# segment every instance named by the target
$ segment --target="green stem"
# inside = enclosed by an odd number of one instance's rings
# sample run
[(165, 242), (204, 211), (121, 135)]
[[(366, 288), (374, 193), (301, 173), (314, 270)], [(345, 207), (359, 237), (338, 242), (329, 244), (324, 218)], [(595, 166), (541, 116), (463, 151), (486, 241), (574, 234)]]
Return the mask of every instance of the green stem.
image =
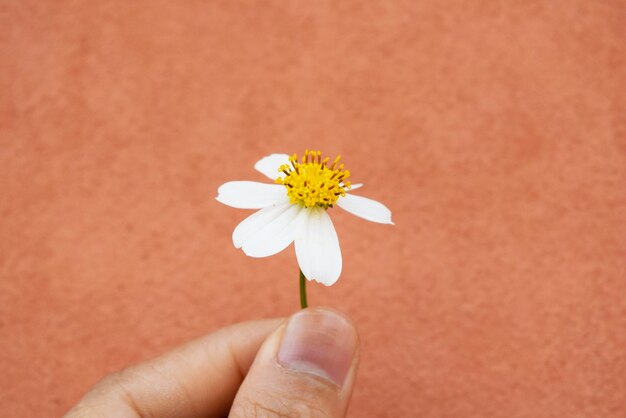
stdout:
[(302, 309), (303, 309), (307, 308), (308, 304), (307, 305), (306, 284), (306, 278), (301, 270), (300, 270), (299, 274), (300, 274), (299, 282), (300, 296), (300, 304)]

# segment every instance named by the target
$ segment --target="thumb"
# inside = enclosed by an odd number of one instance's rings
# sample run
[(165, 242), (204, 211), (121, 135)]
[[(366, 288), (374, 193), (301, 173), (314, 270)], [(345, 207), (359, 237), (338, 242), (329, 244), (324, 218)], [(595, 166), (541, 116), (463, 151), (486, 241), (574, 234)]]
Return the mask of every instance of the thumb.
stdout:
[(355, 328), (345, 316), (327, 309), (307, 309), (297, 313), (268, 337), (257, 354), (252, 366), (236, 396), (229, 417), (234, 418), (277, 416), (288, 418), (305, 417), (324, 417), (333, 418), (345, 416), (350, 396), (353, 388), (358, 362), (358, 336)]

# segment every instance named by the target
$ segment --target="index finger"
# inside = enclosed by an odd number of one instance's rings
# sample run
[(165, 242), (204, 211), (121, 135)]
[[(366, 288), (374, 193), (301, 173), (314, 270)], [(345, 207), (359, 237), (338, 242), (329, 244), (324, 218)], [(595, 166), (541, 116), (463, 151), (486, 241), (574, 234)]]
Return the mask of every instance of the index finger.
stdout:
[(267, 336), (279, 326), (283, 319), (273, 319), (247, 322), (225, 328), (186, 344), (153, 360), (138, 364), (106, 377), (100, 382), (67, 414), (65, 418), (92, 417), (106, 417), (135, 418), (147, 416), (158, 418), (175, 416), (183, 418), (218, 417), (226, 415), (241, 383), (252, 363), (259, 348)]

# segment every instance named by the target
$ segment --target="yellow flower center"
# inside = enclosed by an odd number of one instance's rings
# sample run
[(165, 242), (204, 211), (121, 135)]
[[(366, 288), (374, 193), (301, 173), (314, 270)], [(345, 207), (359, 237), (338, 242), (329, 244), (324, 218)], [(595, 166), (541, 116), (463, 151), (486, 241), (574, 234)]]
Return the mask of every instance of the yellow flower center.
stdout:
[(340, 196), (345, 196), (346, 190), (350, 189), (350, 182), (345, 180), (350, 176), (350, 172), (344, 169), (344, 164), (340, 164), (340, 155), (335, 159), (332, 165), (328, 166), (329, 158), (322, 159), (321, 151), (312, 151), (306, 150), (300, 162), (296, 153), (289, 158), (290, 164), (284, 164), (278, 169), (285, 175), (276, 179), (276, 183), (283, 184), (286, 188), (291, 204), (299, 203), (307, 207), (319, 206), (326, 209), (333, 206)]

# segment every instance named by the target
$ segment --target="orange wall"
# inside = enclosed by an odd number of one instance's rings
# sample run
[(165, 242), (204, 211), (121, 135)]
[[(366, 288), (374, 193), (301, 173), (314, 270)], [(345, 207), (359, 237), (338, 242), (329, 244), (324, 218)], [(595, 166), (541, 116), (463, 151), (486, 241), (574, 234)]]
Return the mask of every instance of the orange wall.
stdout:
[(0, 400), (6, 417), (60, 416), (99, 376), (235, 321), (288, 314), (297, 309), (297, 268), (292, 248), (270, 259), (250, 259), (232, 247), (229, 234), (249, 212), (221, 206), (213, 198), (220, 183), (236, 179), (263, 180), (251, 167), (264, 154), (316, 148), (343, 155), (355, 181), (366, 183), (361, 194), (383, 201), (393, 210), (397, 227), (374, 225), (332, 209), (344, 255), (344, 273), (336, 287), (311, 286), (310, 303), (340, 308), (356, 320), (363, 339), (363, 359), (351, 417), (529, 417), (626, 417), (626, 252), (625, 3), (618, 1), (315, 1), (121, 1), (35, 1), (0, 3)]

